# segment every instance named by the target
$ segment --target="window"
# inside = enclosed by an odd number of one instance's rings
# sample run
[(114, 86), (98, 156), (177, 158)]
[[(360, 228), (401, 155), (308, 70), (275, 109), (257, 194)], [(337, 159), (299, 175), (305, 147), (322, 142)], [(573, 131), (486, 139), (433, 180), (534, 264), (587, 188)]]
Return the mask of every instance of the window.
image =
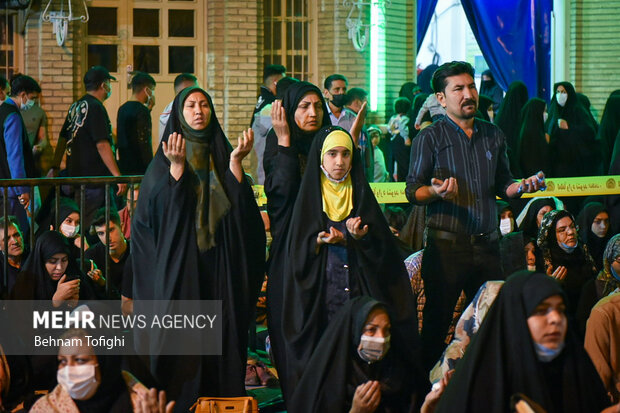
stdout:
[(10, 15), (0, 14), (0, 74), (9, 80), (12, 77), (14, 73), (19, 72), (15, 54), (16, 48), (16, 40), (18, 40), (14, 33), (15, 21), (15, 15)]
[(312, 69), (311, 56), (309, 52), (311, 48), (311, 33), (314, 21), (311, 17), (311, 2), (304, 0), (264, 0), (263, 6), (264, 10), (264, 65), (275, 64), (283, 64), (287, 69), (287, 75), (295, 77), (301, 80), (311, 80), (314, 74)]

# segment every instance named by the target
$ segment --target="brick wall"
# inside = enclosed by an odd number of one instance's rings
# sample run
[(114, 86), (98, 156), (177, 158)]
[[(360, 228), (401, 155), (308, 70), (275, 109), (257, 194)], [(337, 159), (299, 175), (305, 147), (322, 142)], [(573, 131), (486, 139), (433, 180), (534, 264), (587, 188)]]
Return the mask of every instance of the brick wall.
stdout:
[(570, 5), (570, 62), (569, 66), (570, 80), (575, 86), (577, 91), (586, 94), (590, 99), (593, 106), (598, 112), (600, 120), (607, 99), (612, 91), (620, 88), (620, 73), (618, 69), (620, 62), (620, 44), (617, 40), (618, 34), (618, 20), (620, 16), (620, 0), (611, 0), (603, 2), (596, 0), (571, 0)]
[[(41, 105), (48, 115), (48, 136), (51, 144), (55, 146), (68, 109), (72, 102), (78, 98), (83, 92), (81, 79), (82, 75), (80, 62), (81, 56), (81, 32), (84, 24), (72, 23), (68, 31), (64, 46), (58, 46), (55, 36), (52, 31), (52, 23), (41, 22), (38, 12), (29, 18), (26, 27), (24, 37), (24, 73), (36, 79), (39, 83), (42, 89)], [(44, 162), (50, 162), (51, 151), (44, 154)]]
[[(385, 10), (385, 44), (381, 51), (385, 60), (385, 70), (379, 70), (379, 77), (385, 86), (385, 94), (379, 97), (379, 105), (376, 112), (368, 114), (369, 122), (382, 123), (392, 112), (393, 102), (397, 97), (402, 83), (415, 80), (415, 3), (404, 0), (393, 0)], [(357, 52), (347, 34), (346, 19), (351, 8), (343, 6), (341, 1), (321, 2), (317, 7), (318, 25), (318, 77), (321, 89), (324, 78), (333, 73), (341, 73), (349, 79), (349, 87), (361, 87), (370, 92), (370, 43), (363, 52)], [(364, 6), (364, 22), (370, 22), (369, 7)]]
[[(257, 96), (257, 87), (262, 81), (262, 53), (259, 49), (259, 44), (262, 44), (262, 35), (258, 36), (262, 29), (262, 2), (217, 0), (207, 2), (207, 24), (208, 28), (207, 43), (207, 73), (206, 86), (212, 95), (221, 126), (234, 146), (237, 142), (237, 137), (241, 135), (243, 130), (249, 127), (250, 119)], [(254, 157), (249, 157), (243, 165), (249, 169), (255, 161)]]

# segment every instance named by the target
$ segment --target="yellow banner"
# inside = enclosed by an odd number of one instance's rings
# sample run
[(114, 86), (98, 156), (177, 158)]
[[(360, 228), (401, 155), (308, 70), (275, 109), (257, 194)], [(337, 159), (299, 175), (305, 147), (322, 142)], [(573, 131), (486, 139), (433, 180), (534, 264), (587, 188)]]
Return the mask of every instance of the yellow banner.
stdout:
[[(555, 196), (559, 197), (574, 196), (609, 195), (615, 195), (620, 194), (620, 175), (614, 176), (583, 177), (567, 178), (550, 178), (546, 179), (547, 190), (529, 194), (524, 194), (522, 198), (530, 198), (538, 196)], [(369, 183), (379, 203), (408, 203), (405, 193), (406, 184), (402, 182), (392, 183)], [(263, 186), (256, 185), (254, 188), (254, 194), (259, 206), (266, 205), (266, 198)]]

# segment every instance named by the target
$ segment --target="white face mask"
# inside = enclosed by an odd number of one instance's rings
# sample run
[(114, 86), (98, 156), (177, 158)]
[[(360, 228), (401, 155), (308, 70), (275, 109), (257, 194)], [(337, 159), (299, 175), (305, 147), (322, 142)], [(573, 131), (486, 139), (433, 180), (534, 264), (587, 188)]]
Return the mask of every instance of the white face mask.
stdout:
[(546, 123), (548, 119), (548, 114), (549, 113), (545, 112), (543, 114), (543, 122)]
[(74, 226), (66, 223), (62, 223), (60, 227), (60, 232), (68, 238), (72, 238), (76, 236), (79, 232), (80, 226), (78, 225)]
[(505, 235), (513, 231), (513, 223), (514, 223), (512, 218), (502, 218), (500, 221), (499, 228), (502, 235)]
[(601, 222), (597, 224), (597, 223), (593, 222), (591, 227), (591, 231), (598, 237), (603, 239), (606, 235), (608, 230), (608, 226), (605, 222), (601, 221)]
[(87, 400), (95, 394), (99, 386), (99, 383), (96, 378), (95, 369), (96, 365), (89, 364), (85, 365), (71, 366), (66, 366), (57, 371), (57, 382), (64, 387), (67, 391), (72, 399), (77, 400)]
[(30, 109), (34, 106), (35, 102), (34, 100), (27, 99), (25, 103), (20, 104), (20, 109), (25, 111), (26, 110)]
[(374, 363), (384, 358), (390, 347), (390, 336), (384, 337), (374, 337), (365, 335), (361, 335), (360, 345), (358, 349), (358, 356), (368, 363)]
[(568, 94), (566, 93), (557, 92), (556, 95), (556, 99), (558, 103), (561, 107), (564, 107), (566, 103), (568, 98)]

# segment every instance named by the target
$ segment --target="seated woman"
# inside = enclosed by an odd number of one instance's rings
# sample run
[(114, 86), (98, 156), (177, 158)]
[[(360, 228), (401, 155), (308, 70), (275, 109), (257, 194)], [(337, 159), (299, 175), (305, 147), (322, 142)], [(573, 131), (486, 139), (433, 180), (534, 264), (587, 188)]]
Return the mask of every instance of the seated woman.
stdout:
[[(54, 308), (69, 309), (75, 307), (79, 301), (95, 299), (94, 289), (90, 280), (79, 270), (76, 259), (71, 255), (71, 247), (65, 236), (55, 231), (46, 231), (37, 238), (34, 250), (28, 258), (17, 278), (16, 282), (10, 294), (11, 299), (18, 300), (37, 300), (48, 301)], [(55, 366), (55, 357), (46, 355), (32, 355), (30, 361), (33, 373), (32, 378), (34, 389), (51, 389), (56, 382), (51, 368)], [(23, 313), (24, 322), (31, 322)]]
[(70, 329), (60, 337), (69, 340), (79, 340), (81, 346), (60, 346), (58, 354), (58, 362), (57, 379), (58, 383), (52, 391), (38, 400), (29, 412), (38, 413), (56, 412), (71, 413), (106, 413), (110, 412), (171, 413), (174, 408), (174, 402), (166, 403), (166, 396), (164, 390), (159, 393), (154, 389), (149, 390), (130, 374), (121, 370), (121, 356), (97, 355), (93, 347), (88, 345), (86, 337), (89, 333), (80, 329)]
[(271, 330), (280, 329), (283, 338), (287, 357), (285, 366), (278, 365), (281, 382), (285, 383), (285, 398), (289, 397), (303, 371), (307, 368), (308, 362), (329, 322), (343, 305), (352, 298), (364, 295), (389, 303), (397, 310), (392, 319), (394, 333), (400, 343), (406, 343), (407, 353), (415, 349), (417, 339), (415, 305), (406, 270), (393, 236), (365, 177), (360, 157), (349, 134), (340, 127), (332, 126), (319, 131), (309, 152), (308, 162), (292, 215), (284, 263), (282, 324), (269, 326)]
[(530, 200), (518, 216), (516, 220), (519, 230), (524, 232), (524, 238), (537, 238), (538, 232), (543, 216), (548, 212), (555, 209), (560, 210), (565, 209), (562, 203), (558, 198), (552, 197), (537, 197)]
[(95, 298), (91, 282), (80, 270), (75, 259), (71, 253), (71, 247), (66, 237), (58, 232), (54, 231), (46, 231), (37, 238), (34, 250), (28, 258), (21, 271), (11, 292), (11, 298), (18, 300), (51, 300), (54, 307), (68, 306), (74, 308), (79, 300), (87, 300)]
[(596, 266), (596, 271), (601, 271), (603, 266), (603, 253), (608, 242), (612, 234), (610, 231), (610, 218), (606, 208), (601, 202), (590, 202), (586, 203), (577, 217), (577, 223), (580, 229), (579, 234), (580, 241), (587, 246)]
[(413, 377), (395, 351), (389, 349), (399, 345), (396, 337), (391, 334), (391, 320), (386, 306), (377, 301), (365, 296), (349, 300), (334, 317), (314, 351), (308, 365), (293, 395), (287, 402), (287, 409), (292, 412), (327, 412), (350, 413), (395, 412), (409, 411), (413, 394)]
[[(64, 197), (59, 198), (59, 207), (58, 211), (59, 221), (60, 225), (56, 229), (54, 223), (55, 211), (53, 207), (52, 210), (51, 217), (52, 221), (49, 227), (50, 230), (56, 230), (63, 234), (69, 240), (73, 256), (76, 258), (80, 258), (80, 247), (81, 243), (80, 230), (80, 218), (79, 207), (72, 199)], [(88, 249), (88, 244), (85, 239), (85, 243), (84, 250)]]
[(553, 210), (544, 215), (539, 232), (537, 242), (542, 254), (545, 272), (559, 281), (567, 297), (566, 305), (567, 309), (566, 314), (572, 320), (576, 318), (578, 305), (584, 284), (588, 281), (595, 278), (596, 274), (595, 266), (586, 246), (579, 243), (578, 232), (573, 216), (567, 211)]
[(436, 412), (503, 412), (510, 411), (511, 398), (517, 394), (523, 394), (547, 412), (600, 412), (610, 404), (601, 380), (579, 341), (568, 327), (566, 313), (566, 297), (560, 285), (553, 279), (545, 274), (520, 271), (509, 277), (500, 291), (495, 302), (459, 364), (439, 403)]

